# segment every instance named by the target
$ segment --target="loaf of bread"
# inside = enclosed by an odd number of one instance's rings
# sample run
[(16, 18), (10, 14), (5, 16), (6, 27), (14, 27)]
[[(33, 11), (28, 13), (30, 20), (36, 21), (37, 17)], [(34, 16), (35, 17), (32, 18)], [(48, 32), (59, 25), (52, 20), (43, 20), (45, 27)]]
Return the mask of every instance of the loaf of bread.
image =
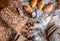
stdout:
[(10, 41), (11, 36), (12, 38), (12, 33), (11, 29), (7, 29), (9, 28), (1, 18), (0, 20), (0, 41)]
[[(17, 8), (14, 9), (13, 7), (11, 7), (12, 9), (11, 11), (10, 7), (8, 7), (4, 8), (2, 11), (1, 9), (0, 16), (9, 26), (10, 26), (17, 31), (17, 30), (21, 28), (21, 26), (23, 26), (27, 18), (24, 17), (24, 16), (20, 16), (17, 12), (13, 11)], [(22, 15), (22, 13), (20, 14)]]

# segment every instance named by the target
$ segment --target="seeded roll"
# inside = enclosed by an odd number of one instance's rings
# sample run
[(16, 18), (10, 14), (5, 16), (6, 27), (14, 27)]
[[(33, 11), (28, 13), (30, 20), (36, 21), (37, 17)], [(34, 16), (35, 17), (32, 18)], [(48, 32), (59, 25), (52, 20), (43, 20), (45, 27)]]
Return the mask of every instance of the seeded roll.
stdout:
[(11, 41), (9, 40), (13, 38), (11, 38), (12, 36), (12, 30), (11, 29), (7, 29), (9, 28), (5, 22), (1, 19), (0, 20), (0, 41)]
[[(14, 11), (15, 9), (14, 10), (12, 6), (11, 8), (13, 9), (13, 12), (10, 8), (11, 7), (9, 7), (4, 8), (2, 11), (1, 9), (0, 16), (9, 26), (10, 26), (17, 31), (19, 30), (17, 29), (19, 29), (24, 25), (27, 18), (23, 16), (18, 15), (18, 13)], [(22, 14), (22, 13), (21, 12), (21, 14)]]

